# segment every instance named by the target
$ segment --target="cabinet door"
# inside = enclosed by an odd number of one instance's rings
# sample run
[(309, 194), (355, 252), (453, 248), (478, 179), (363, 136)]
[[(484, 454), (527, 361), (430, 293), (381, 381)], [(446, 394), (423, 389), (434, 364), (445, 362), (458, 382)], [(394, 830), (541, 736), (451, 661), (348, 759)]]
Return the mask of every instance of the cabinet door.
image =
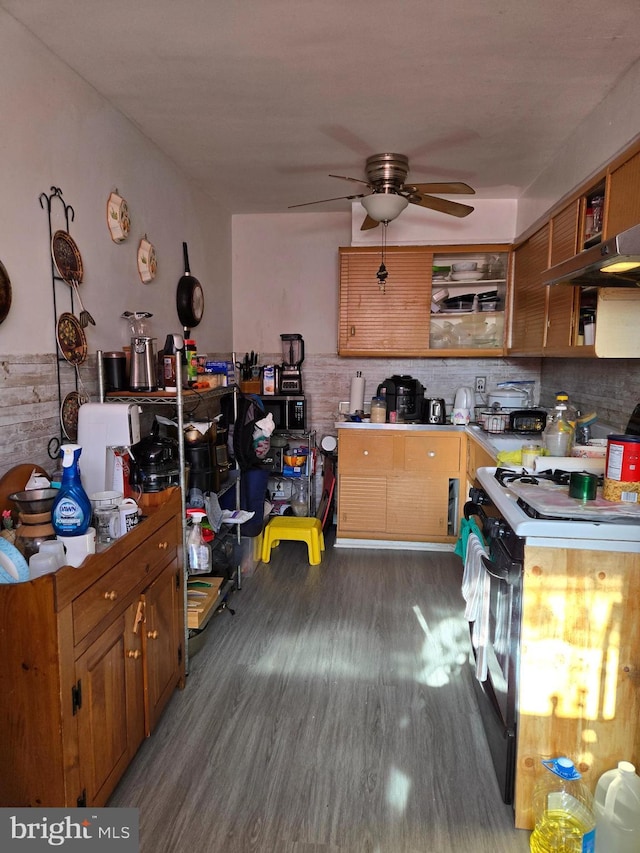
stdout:
[(418, 247), (409, 249), (394, 247), (385, 250), (385, 264), (388, 274), (385, 284), (381, 285), (377, 278), (382, 256), (381, 248), (374, 247), (363, 249), (340, 248), (340, 288), (338, 349), (339, 355), (354, 355), (409, 356), (423, 354), (429, 348), (429, 324), (433, 254)]
[(385, 538), (387, 527), (387, 477), (381, 474), (377, 476), (363, 476), (347, 475), (339, 472), (338, 485), (338, 519), (337, 532), (338, 536), (348, 535), (369, 536), (373, 538)]
[(147, 736), (153, 730), (168, 700), (184, 674), (183, 590), (183, 582), (177, 561), (173, 560), (146, 591), (143, 596), (145, 617), (142, 632), (145, 682), (144, 687)]
[(81, 705), (77, 712), (80, 760), (81, 783), (86, 793), (86, 804), (100, 806), (104, 804), (144, 738), (143, 671), (140, 602), (136, 601), (114, 621), (76, 662), (76, 673), (81, 696)]
[(431, 477), (417, 473), (404, 473), (389, 478), (387, 485), (387, 530), (389, 535), (396, 539), (411, 539), (420, 540), (432, 536), (443, 537), (448, 535), (449, 499), (449, 478), (445, 476)]
[(549, 244), (550, 224), (548, 222), (514, 251), (514, 281), (511, 330), (510, 354), (529, 355), (540, 355), (543, 347), (546, 315), (546, 289), (543, 284), (542, 275), (549, 265)]
[[(577, 321), (577, 300), (579, 288), (566, 285), (547, 286), (546, 333), (544, 347), (546, 355), (563, 354), (575, 344), (577, 336), (575, 325)], [(577, 253), (580, 200), (576, 200), (552, 218), (550, 229), (550, 256), (549, 261), (550, 267), (572, 257)]]
[(621, 165), (612, 171), (609, 178), (609, 185), (607, 210), (605, 220), (605, 238), (611, 237), (635, 225), (640, 223), (640, 153), (637, 153)]

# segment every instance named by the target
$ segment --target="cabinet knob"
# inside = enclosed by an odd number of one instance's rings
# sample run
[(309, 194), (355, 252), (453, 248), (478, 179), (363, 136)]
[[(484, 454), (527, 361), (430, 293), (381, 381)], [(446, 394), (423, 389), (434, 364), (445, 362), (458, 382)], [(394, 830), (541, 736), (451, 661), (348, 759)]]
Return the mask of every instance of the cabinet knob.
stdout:
[(104, 593), (104, 599), (107, 600), (112, 601), (116, 600), (117, 596), (117, 592), (113, 590)]
[(369, 455), (369, 451), (365, 450), (364, 449), (363, 454), (364, 456), (368, 456)]
[(431, 458), (434, 458), (436, 455), (436, 451), (435, 451), (432, 450), (427, 452), (427, 456)]
[(140, 658), (142, 654), (140, 650), (136, 649), (135, 650), (131, 649), (127, 651), (127, 657), (136, 660)]
[(147, 633), (147, 637), (154, 640), (158, 638), (158, 633), (157, 629), (152, 631), (148, 631)]
[(168, 547), (168, 542), (165, 541), (163, 542), (158, 543), (158, 548), (161, 550), (166, 550)]

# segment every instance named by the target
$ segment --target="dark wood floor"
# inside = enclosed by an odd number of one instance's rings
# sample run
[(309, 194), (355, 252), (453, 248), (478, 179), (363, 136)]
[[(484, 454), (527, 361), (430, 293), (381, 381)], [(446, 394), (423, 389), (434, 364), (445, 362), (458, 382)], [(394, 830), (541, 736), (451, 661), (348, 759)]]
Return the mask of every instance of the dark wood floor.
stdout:
[(322, 566), (309, 567), (304, 544), (284, 541), (231, 598), (236, 614), (221, 613), (211, 622), (201, 649), (192, 657), (186, 690), (175, 694), (153, 737), (145, 742), (109, 803), (140, 808), (141, 853), (258, 851), (269, 853), (527, 853), (529, 832), (514, 830), (511, 808), (502, 804), (476, 707), (468, 664), (468, 637), (460, 594), (461, 564), (452, 553), (333, 549), (328, 542)]

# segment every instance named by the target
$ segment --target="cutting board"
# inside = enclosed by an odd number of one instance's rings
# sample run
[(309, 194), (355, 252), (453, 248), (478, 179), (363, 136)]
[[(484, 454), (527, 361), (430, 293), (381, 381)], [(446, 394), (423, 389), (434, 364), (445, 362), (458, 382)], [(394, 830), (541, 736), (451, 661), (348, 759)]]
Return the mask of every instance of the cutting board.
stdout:
[(514, 482), (508, 484), (509, 490), (524, 500), (534, 509), (545, 516), (581, 519), (599, 521), (631, 519), (640, 523), (640, 505), (623, 502), (613, 502), (602, 499), (602, 490), (598, 487), (596, 500), (584, 502), (568, 495), (568, 487), (545, 481), (541, 481), (537, 484)]

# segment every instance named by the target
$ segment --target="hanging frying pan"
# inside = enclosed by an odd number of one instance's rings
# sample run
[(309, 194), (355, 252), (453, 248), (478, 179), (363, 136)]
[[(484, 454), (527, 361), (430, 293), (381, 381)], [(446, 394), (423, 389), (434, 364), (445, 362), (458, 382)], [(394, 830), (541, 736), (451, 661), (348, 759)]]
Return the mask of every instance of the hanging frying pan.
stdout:
[(183, 249), (185, 272), (181, 277), (178, 283), (176, 300), (178, 317), (185, 331), (185, 337), (189, 337), (189, 331), (200, 323), (204, 312), (204, 296), (202, 287), (198, 279), (190, 273), (187, 244), (183, 241)]
[(11, 283), (7, 271), (1, 261), (0, 264), (0, 323), (2, 323), (6, 318), (11, 307), (12, 295)]

